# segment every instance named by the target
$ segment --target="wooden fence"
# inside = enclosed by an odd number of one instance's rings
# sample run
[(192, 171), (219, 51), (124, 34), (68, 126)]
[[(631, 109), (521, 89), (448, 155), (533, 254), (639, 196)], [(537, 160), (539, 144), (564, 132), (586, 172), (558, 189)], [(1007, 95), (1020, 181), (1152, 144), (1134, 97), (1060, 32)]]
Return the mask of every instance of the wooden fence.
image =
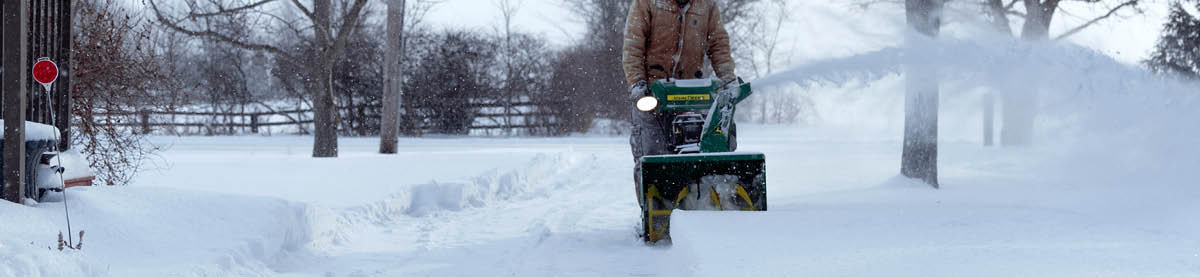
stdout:
[[(171, 111), (151, 110), (129, 111), (109, 111), (96, 114), (96, 120), (100, 120), (118, 118), (111, 123), (123, 127), (135, 128), (136, 132), (144, 134), (160, 133), (177, 134), (203, 134), (207, 135), (240, 133), (259, 134), (266, 128), (277, 127), (287, 127), (293, 133), (307, 133), (312, 123), (312, 108), (269, 111), (241, 112), (207, 111)], [(512, 103), (505, 110), (503, 104), (495, 103), (472, 103), (471, 108), (475, 110), (473, 124), (468, 127), (471, 135), (493, 135), (497, 133), (514, 130), (531, 130), (537, 128), (555, 128), (558, 124), (548, 124), (545, 119), (555, 117), (550, 113), (537, 111), (536, 107), (541, 103), (525, 101)], [(345, 114), (349, 107), (339, 107), (340, 111)], [(429, 128), (422, 131), (430, 134)]]

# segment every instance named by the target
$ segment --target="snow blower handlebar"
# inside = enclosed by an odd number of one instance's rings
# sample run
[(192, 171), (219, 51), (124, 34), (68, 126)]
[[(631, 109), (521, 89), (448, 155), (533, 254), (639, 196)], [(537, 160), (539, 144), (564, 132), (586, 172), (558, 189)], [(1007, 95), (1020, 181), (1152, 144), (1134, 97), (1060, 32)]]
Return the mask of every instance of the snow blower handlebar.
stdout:
[[(730, 89), (725, 89), (721, 81), (709, 79), (692, 79), (688, 80), (662, 79), (650, 84), (650, 96), (644, 97), (638, 101), (639, 110), (648, 112), (658, 109), (666, 111), (683, 111), (708, 110), (715, 106), (733, 106), (747, 98), (752, 94), (751, 85), (740, 78), (733, 82), (740, 84)], [(643, 103), (652, 108), (643, 109)], [(653, 101), (653, 106), (647, 105)]]
[(670, 111), (707, 111), (700, 137), (699, 152), (704, 153), (718, 153), (732, 151), (730, 135), (730, 130), (736, 105), (747, 98), (753, 93), (750, 83), (745, 83), (742, 79), (738, 78), (735, 85), (723, 85), (721, 81), (709, 79), (680, 80), (668, 79), (659, 80), (650, 85), (650, 95), (639, 99), (636, 104), (638, 109), (645, 112), (657, 110)]

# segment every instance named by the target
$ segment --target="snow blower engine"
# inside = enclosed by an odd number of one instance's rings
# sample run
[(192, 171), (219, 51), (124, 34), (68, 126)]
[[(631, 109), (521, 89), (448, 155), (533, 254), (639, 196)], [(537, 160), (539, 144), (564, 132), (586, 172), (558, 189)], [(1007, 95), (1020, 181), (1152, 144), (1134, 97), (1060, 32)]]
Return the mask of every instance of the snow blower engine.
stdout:
[(649, 244), (669, 237), (669, 219), (673, 210), (711, 210), (766, 211), (767, 207), (764, 154), (751, 152), (732, 152), (736, 141), (731, 127), (736, 104), (747, 98), (752, 92), (750, 84), (738, 79), (739, 86), (724, 90), (720, 81), (707, 79), (689, 80), (668, 80), (657, 80), (649, 86), (652, 95), (638, 99), (636, 105), (639, 111), (648, 112), (658, 110), (670, 115), (671, 146), (675, 153), (664, 155), (648, 155), (641, 158), (639, 193), (642, 213), (642, 237)]

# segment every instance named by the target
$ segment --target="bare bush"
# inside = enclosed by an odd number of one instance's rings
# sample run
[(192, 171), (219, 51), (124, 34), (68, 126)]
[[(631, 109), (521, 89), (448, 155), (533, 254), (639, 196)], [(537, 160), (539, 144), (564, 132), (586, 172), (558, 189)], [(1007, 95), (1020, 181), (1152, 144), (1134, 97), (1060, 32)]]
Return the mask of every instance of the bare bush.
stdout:
[(88, 158), (91, 168), (96, 171), (98, 182), (109, 185), (124, 185), (129, 183), (142, 166), (145, 160), (160, 149), (147, 141), (143, 135), (117, 124), (132, 119), (127, 116), (111, 113), (129, 107), (155, 106), (156, 95), (151, 91), (156, 81), (163, 79), (155, 59), (148, 47), (151, 29), (133, 19), (129, 12), (112, 0), (84, 0), (78, 2), (75, 18), (73, 74), (72, 85), (72, 115), (75, 120), (73, 141)]

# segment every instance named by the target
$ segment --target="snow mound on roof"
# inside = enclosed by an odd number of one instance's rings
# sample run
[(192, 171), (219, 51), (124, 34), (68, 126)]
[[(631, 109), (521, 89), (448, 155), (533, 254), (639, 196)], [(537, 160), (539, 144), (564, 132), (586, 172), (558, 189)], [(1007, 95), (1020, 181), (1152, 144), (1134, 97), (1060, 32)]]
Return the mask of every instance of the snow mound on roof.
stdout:
[[(27, 141), (36, 140), (53, 140), (57, 138), (59, 131), (56, 127), (50, 125), (27, 121), (25, 123), (25, 138)], [(0, 132), (0, 140), (4, 137), (4, 132)], [(3, 126), (5, 120), (0, 120), (0, 126)]]

